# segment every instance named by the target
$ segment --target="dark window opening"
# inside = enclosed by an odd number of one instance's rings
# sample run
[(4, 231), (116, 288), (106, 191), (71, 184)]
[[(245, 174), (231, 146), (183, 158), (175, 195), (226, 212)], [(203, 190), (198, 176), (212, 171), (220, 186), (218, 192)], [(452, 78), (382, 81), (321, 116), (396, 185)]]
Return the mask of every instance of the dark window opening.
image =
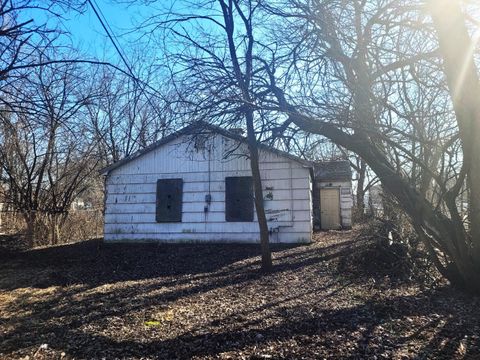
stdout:
[(157, 181), (156, 211), (156, 222), (162, 223), (167, 222), (182, 222), (182, 208), (183, 186), (183, 179), (162, 179)]
[(225, 187), (226, 222), (252, 222), (254, 218), (254, 209), (253, 186), (252, 177), (227, 177), (225, 181), (226, 189)]

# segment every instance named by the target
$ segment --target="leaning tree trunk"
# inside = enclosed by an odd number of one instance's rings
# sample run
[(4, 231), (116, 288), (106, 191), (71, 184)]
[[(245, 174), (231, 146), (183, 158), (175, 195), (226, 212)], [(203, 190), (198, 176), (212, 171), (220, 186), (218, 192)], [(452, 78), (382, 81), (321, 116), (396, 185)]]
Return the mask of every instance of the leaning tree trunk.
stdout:
[(467, 289), (480, 293), (480, 140), (480, 80), (473, 56), (476, 45), (472, 40), (465, 24), (465, 18), (458, 0), (430, 0), (428, 8), (433, 20), (439, 43), (439, 47), (443, 58), (444, 69), (457, 120), (463, 151), (463, 159), (467, 185), (469, 189), (469, 218), (470, 222), (469, 239), (465, 239), (465, 250), (462, 255), (462, 263), (460, 269)]
[[(470, 194), (469, 216), (471, 228), (467, 233), (455, 203), (458, 193), (455, 187), (445, 194), (445, 202), (449, 210), (450, 216), (443, 214), (418, 192), (416, 188), (399, 174), (386, 156), (382, 148), (377, 146), (383, 139), (360, 132), (352, 136), (333, 125), (312, 117), (301, 115), (285, 101), (284, 96), (279, 97), (280, 106), (289, 113), (291, 121), (304, 130), (326, 136), (339, 145), (360, 155), (379, 178), (383, 185), (395, 198), (409, 216), (427, 247), (433, 249), (429, 253), (442, 274), (454, 284), (480, 295), (480, 180), (480, 110), (480, 83), (473, 59), (473, 45), (469, 37), (458, 0), (429, 0), (431, 13), (437, 33), (441, 52), (444, 59), (444, 69), (452, 97), (463, 148), (464, 170)], [(369, 70), (359, 60), (358, 77), (352, 76), (352, 82), (355, 93), (355, 111), (358, 125), (375, 126), (372, 122), (374, 115), (368, 95), (369, 83), (364, 78)], [(448, 260), (446, 264), (440, 261), (437, 250), (441, 251)]]
[[(316, 118), (302, 115), (294, 110), (290, 112), (290, 120), (305, 131), (325, 136), (337, 144), (360, 155), (378, 177), (384, 186), (395, 198), (410, 218), (421, 238), (426, 244), (427, 248), (431, 248), (430, 255), (441, 273), (453, 284), (463, 288), (473, 293), (480, 294), (480, 268), (479, 264), (480, 258), (468, 249), (468, 237), (463, 228), (461, 219), (447, 217), (436, 209), (407, 181), (403, 178), (389, 162), (383, 153), (374, 145), (360, 137), (351, 135), (342, 131), (333, 124), (320, 121)], [(432, 244), (449, 258), (449, 263), (445, 266), (440, 261), (437, 253)]]
[(254, 189), (255, 208), (259, 225), (262, 261), (262, 271), (271, 271), (272, 267), (272, 261), (269, 240), (269, 233), (263, 199), (263, 193), (262, 184), (259, 166), (259, 155), (256, 136), (255, 135), (253, 121), (253, 112), (249, 110), (245, 114), (247, 126), (247, 137), (250, 156), (250, 162), (252, 174)]

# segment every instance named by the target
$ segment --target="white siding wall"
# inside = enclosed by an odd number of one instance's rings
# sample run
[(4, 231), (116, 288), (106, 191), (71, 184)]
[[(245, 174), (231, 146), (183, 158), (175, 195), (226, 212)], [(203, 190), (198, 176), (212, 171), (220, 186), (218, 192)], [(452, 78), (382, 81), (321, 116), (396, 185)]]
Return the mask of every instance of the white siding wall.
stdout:
[[(184, 136), (147, 153), (136, 159), (112, 171), (106, 180), (105, 241), (207, 241), (230, 242), (259, 242), (258, 221), (252, 222), (225, 222), (225, 176), (251, 176), (249, 160), (245, 156), (246, 146), (219, 135), (212, 136), (206, 141), (206, 147), (212, 149), (210, 155), (207, 150), (197, 151), (191, 138)], [(270, 152), (261, 151), (260, 156), (264, 195), (271, 193), (273, 200), (265, 199), (265, 205), (270, 228), (275, 229), (270, 238), (271, 242), (310, 242), (312, 233), (311, 186), (309, 170), (298, 163)], [(181, 223), (155, 223), (156, 191), (157, 179), (183, 178), (183, 210)], [(204, 213), (205, 195), (209, 193), (213, 196), (208, 212)], [(225, 155), (233, 150), (233, 154), (224, 159)]]
[(320, 182), (320, 188), (327, 187), (340, 189), (340, 208), (341, 224), (343, 228), (350, 228), (352, 225), (352, 213), (353, 201), (352, 186), (351, 182), (347, 181), (327, 181), (325, 182)]

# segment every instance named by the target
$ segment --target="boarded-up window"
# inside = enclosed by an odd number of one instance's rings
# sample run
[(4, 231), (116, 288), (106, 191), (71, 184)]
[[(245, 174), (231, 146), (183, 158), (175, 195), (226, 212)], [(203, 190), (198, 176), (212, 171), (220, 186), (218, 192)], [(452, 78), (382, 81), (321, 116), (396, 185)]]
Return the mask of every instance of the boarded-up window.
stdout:
[(183, 184), (183, 179), (162, 179), (157, 181), (156, 213), (156, 221), (161, 223), (166, 222), (182, 222), (182, 206)]
[(227, 177), (225, 180), (226, 190), (225, 194), (226, 214), (226, 221), (231, 222), (249, 222), (253, 221), (254, 214), (253, 201), (253, 188), (252, 177)]

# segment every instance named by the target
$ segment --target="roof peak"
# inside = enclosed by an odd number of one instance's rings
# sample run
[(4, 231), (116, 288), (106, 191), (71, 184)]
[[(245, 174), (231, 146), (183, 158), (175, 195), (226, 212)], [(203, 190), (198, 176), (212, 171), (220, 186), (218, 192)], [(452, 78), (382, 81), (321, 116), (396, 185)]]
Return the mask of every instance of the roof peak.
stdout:
[[(180, 137), (186, 135), (192, 135), (199, 132), (197, 130), (207, 130), (246, 144), (247, 138), (228, 129), (200, 120), (198, 120), (161, 139), (156, 141), (150, 145), (100, 170), (100, 174), (107, 174), (111, 171), (118, 168), (131, 161), (138, 158), (143, 155)], [(268, 145), (259, 142), (258, 147), (266, 151), (272, 152), (280, 156), (286, 157), (294, 161), (298, 162), (307, 167), (313, 167), (314, 163)]]

